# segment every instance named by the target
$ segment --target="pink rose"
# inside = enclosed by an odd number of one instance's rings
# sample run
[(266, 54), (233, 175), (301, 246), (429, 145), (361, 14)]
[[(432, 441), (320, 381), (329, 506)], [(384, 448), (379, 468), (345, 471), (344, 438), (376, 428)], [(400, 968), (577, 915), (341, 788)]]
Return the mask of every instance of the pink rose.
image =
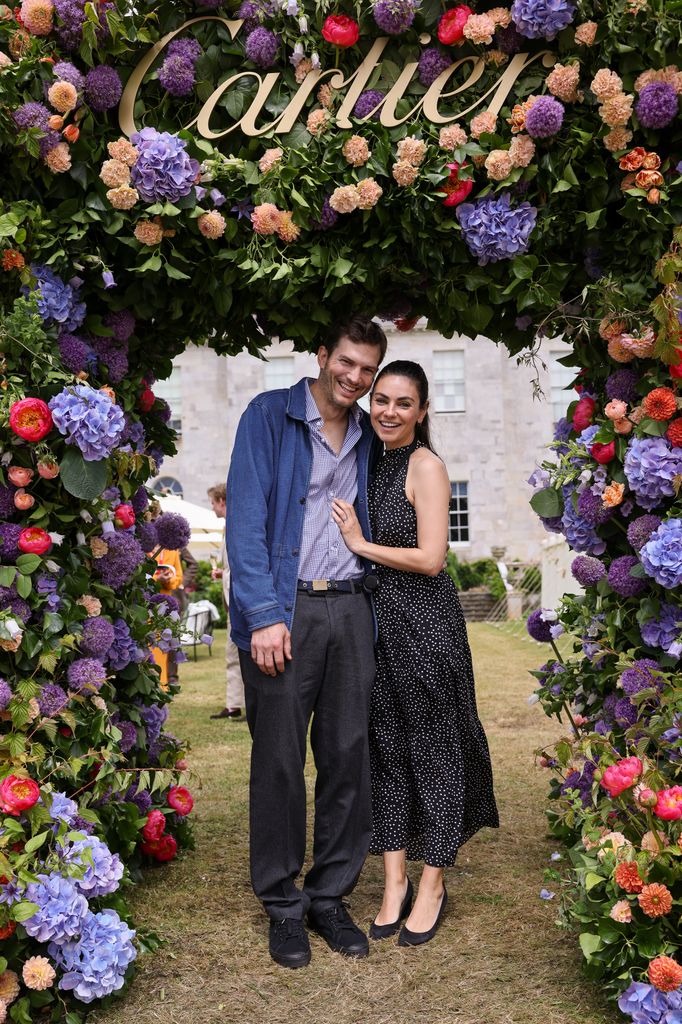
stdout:
[(11, 483), (20, 488), (26, 487), (31, 481), (34, 475), (34, 471), (32, 469), (16, 466), (11, 466), (8, 470), (8, 477)]
[(626, 416), (627, 408), (627, 403), (620, 400), (614, 399), (609, 402), (605, 407), (604, 411), (606, 416), (613, 421), (619, 420)]

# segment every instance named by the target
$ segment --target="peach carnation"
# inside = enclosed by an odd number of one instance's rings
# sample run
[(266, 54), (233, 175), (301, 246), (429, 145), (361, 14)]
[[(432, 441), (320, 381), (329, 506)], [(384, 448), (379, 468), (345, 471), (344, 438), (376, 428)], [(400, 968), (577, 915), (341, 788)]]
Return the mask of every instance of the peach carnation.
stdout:
[(514, 167), (527, 167), (531, 162), (535, 154), (536, 149), (535, 144), (529, 136), (525, 135), (517, 135), (512, 140), (510, 146), (509, 153)]
[(650, 418), (657, 421), (664, 421), (672, 418), (677, 413), (677, 403), (675, 394), (669, 387), (660, 387), (653, 390), (646, 395), (643, 400), (643, 407), (646, 415)]
[(269, 172), (281, 159), (283, 155), (282, 149), (278, 147), (267, 149), (259, 161), (259, 170), (264, 174)]
[(596, 74), (591, 83), (590, 88), (596, 98), (602, 102), (610, 98), (614, 97), (622, 92), (622, 80), (619, 75), (607, 68), (602, 68)]
[(329, 198), (329, 206), (338, 213), (347, 214), (358, 208), (358, 194), (355, 186), (351, 185), (337, 187)]
[(198, 229), (203, 236), (209, 239), (219, 239), (225, 232), (226, 222), (223, 216), (216, 210), (211, 210), (199, 216), (197, 223)]
[(21, 20), (24, 27), (33, 35), (42, 37), (47, 35), (51, 32), (53, 25), (53, 15), (54, 7), (51, 0), (23, 0), (21, 7)]
[(622, 503), (624, 495), (625, 487), (623, 483), (612, 482), (605, 489), (602, 495), (602, 503), (605, 508), (612, 508), (616, 507)]
[(467, 134), (458, 123), (441, 128), (439, 135), (439, 146), (445, 150), (452, 151), (457, 148), (466, 144), (467, 140)]
[(655, 857), (660, 853), (661, 849), (670, 845), (669, 840), (665, 834), (661, 832), (648, 831), (643, 836), (641, 842), (641, 849), (649, 853)]
[(94, 537), (90, 539), (89, 545), (93, 556), (96, 560), (105, 556), (109, 549), (107, 543), (100, 537)]
[(614, 128), (626, 125), (632, 114), (632, 108), (634, 100), (634, 96), (620, 92), (606, 100), (598, 109), (599, 114), (602, 119), (610, 128)]
[(630, 905), (627, 900), (619, 900), (614, 904), (609, 912), (609, 916), (614, 920), (620, 923), (630, 923), (632, 920), (632, 913)]
[(100, 600), (92, 595), (86, 594), (77, 599), (76, 603), (85, 608), (89, 616), (93, 616), (95, 617), (100, 615), (102, 608)]
[(38, 956), (33, 956), (24, 963), (22, 970), (22, 977), (27, 988), (38, 991), (44, 990), (50, 987), (53, 983), (56, 977), (56, 973), (50, 962), (46, 957)]
[(633, 353), (635, 357), (644, 358), (650, 357), (653, 353), (655, 346), (656, 340), (654, 332), (651, 327), (645, 327), (638, 333), (623, 333), (619, 340), (624, 349)]
[(592, 46), (595, 40), (597, 30), (598, 26), (596, 22), (592, 21), (587, 21), (576, 27), (574, 39), (577, 44), (588, 46)]
[(578, 64), (561, 65), (558, 62), (546, 80), (547, 86), (552, 95), (565, 102), (575, 102), (579, 99), (578, 86), (580, 73)]
[(313, 68), (311, 59), (307, 58), (303, 58), (298, 64), (295, 70), (295, 79), (298, 85), (302, 83)]
[(624, 861), (617, 865), (614, 872), (614, 880), (619, 887), (632, 894), (641, 892), (643, 888), (644, 883), (640, 876), (637, 864), (633, 861)]
[(308, 116), (307, 123), (307, 129), (311, 135), (316, 136), (324, 132), (330, 122), (330, 115), (328, 111), (324, 109), (312, 110)]
[(271, 203), (265, 203), (256, 206), (252, 213), (251, 221), (253, 229), (257, 234), (264, 235), (272, 235), (276, 233), (279, 227), (282, 215), (277, 206)]
[(509, 61), (509, 55), (498, 49), (492, 49), (486, 51), (483, 55), (483, 59), (486, 64), (491, 64), (496, 67), (500, 67)]
[(113, 189), (128, 185), (130, 181), (130, 170), (127, 164), (119, 160), (112, 159), (104, 161), (99, 176), (106, 186)]
[(487, 111), (473, 117), (470, 123), (470, 132), (473, 138), (478, 139), (483, 133), (494, 133), (497, 123), (497, 116), (491, 112)]
[(76, 107), (78, 100), (77, 90), (71, 82), (61, 80), (52, 84), (48, 91), (48, 100), (54, 109), (61, 113), (66, 113), (72, 110)]
[(662, 917), (669, 913), (672, 908), (672, 896), (669, 890), (664, 884), (656, 883), (651, 883), (647, 885), (644, 885), (637, 898), (642, 911), (648, 916), (652, 918)]
[(161, 242), (164, 233), (162, 225), (155, 221), (141, 220), (135, 225), (134, 232), (134, 236), (142, 245), (151, 246), (156, 246)]
[(367, 163), (371, 155), (371, 152), (365, 139), (357, 135), (353, 135), (345, 141), (342, 150), (344, 156), (349, 164), (356, 167), (362, 166)]
[(408, 162), (403, 160), (399, 160), (392, 166), (392, 176), (399, 186), (404, 187), (412, 185), (418, 176), (418, 169)]
[(71, 157), (67, 143), (60, 142), (47, 153), (43, 161), (53, 173), (63, 173), (69, 170), (71, 166)]
[(496, 181), (503, 181), (511, 172), (514, 165), (510, 152), (500, 149), (491, 151), (485, 160), (485, 166), (489, 178)]
[(20, 990), (20, 986), (18, 976), (14, 971), (7, 969), (0, 976), (0, 999), (7, 1005), (13, 1002), (19, 994)]
[(0, 1000), (0, 1024), (4, 1024), (7, 1020), (7, 1005), (4, 1000)]
[(317, 99), (325, 109), (330, 109), (333, 103), (334, 91), (328, 83), (323, 83), (319, 88), (317, 94)]
[(497, 27), (506, 28), (511, 24), (512, 19), (510, 10), (508, 8), (500, 7), (490, 9), (486, 13), (487, 15)]
[(617, 152), (626, 148), (633, 138), (633, 132), (626, 128), (622, 126), (613, 129), (604, 137), (603, 141), (606, 148), (611, 152)]
[(130, 166), (134, 165), (139, 155), (137, 148), (124, 138), (120, 138), (114, 142), (109, 142), (107, 145), (108, 152), (111, 158), (117, 160)]
[(424, 142), (413, 137), (408, 137), (399, 141), (397, 147), (398, 157), (399, 161), (405, 161), (415, 166), (420, 166), (426, 156), (427, 148)]
[(665, 955), (661, 955), (650, 962), (648, 969), (648, 976), (652, 985), (660, 991), (667, 992), (671, 992), (677, 990), (682, 984), (682, 966), (674, 959)]
[(507, 120), (511, 127), (512, 134), (516, 134), (525, 130), (526, 115), (535, 101), (538, 97), (532, 94), (524, 103), (514, 105), (511, 112), (511, 116)]
[(367, 178), (357, 184), (356, 189), (358, 200), (358, 208), (364, 210), (373, 208), (377, 203), (383, 193), (381, 186), (372, 178)]
[(113, 189), (109, 189), (106, 194), (108, 200), (115, 209), (122, 210), (128, 210), (132, 208), (139, 199), (139, 195), (136, 189), (126, 186), (122, 186)]
[(0, 51), (0, 70), (9, 66), (13, 63), (12, 59), (8, 55), (2, 51)]
[(287, 211), (281, 213), (279, 226), (276, 232), (281, 240), (288, 243), (295, 241), (300, 236), (300, 229), (293, 221), (293, 216), (291, 212)]
[(489, 15), (487, 13), (478, 15), (474, 14), (470, 15), (464, 25), (463, 30), (464, 37), (472, 43), (480, 45), (487, 45), (492, 42), (496, 24)]
[(660, 82), (672, 86), (675, 91), (678, 95), (682, 92), (682, 74), (676, 65), (669, 65), (665, 69), (653, 70), (648, 70), (644, 72), (635, 80), (634, 86), (635, 92), (640, 92), (645, 86), (654, 82)]

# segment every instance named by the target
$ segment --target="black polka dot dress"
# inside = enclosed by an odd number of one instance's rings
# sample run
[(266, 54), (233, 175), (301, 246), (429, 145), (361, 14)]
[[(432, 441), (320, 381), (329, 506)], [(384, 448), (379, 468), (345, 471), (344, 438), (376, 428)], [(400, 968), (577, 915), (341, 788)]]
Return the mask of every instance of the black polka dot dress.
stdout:
[[(371, 704), (370, 732), (373, 808), (372, 853), (406, 849), (408, 858), (441, 868), (453, 864), (459, 848), (481, 828), (499, 826), (493, 789), (491, 764), (486, 738), (477, 714), (472, 664), (465, 623), (453, 581), (444, 571), (434, 577), (376, 566), (380, 583), (374, 597), (378, 624), (377, 669)], [(404, 492), (409, 460), (419, 441), (408, 447), (387, 450), (380, 460), (368, 494), (373, 543), (395, 547), (417, 547), (416, 513)]]

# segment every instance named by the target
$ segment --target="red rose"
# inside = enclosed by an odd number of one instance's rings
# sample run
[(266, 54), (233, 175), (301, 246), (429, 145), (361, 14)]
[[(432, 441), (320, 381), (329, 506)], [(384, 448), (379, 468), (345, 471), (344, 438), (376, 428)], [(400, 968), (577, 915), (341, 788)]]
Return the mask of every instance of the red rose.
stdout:
[(176, 856), (177, 850), (177, 843), (175, 839), (172, 835), (168, 834), (163, 836), (158, 842), (156, 852), (154, 855), (156, 860), (160, 862), (166, 862), (171, 860)]
[(9, 420), (11, 429), (22, 439), (33, 442), (37, 442), (43, 439), (51, 430), (53, 426), (52, 415), (48, 406), (43, 400), (36, 398), (25, 398), (14, 403), (10, 410)]
[(23, 811), (31, 807), (38, 801), (40, 794), (39, 787), (32, 779), (20, 778), (14, 775), (8, 775), (0, 785), (0, 808), (7, 814), (18, 816)]
[[(468, 197), (473, 188), (473, 181), (471, 178), (460, 180), (458, 176), (460, 168), (457, 162), (446, 164), (450, 171), (449, 179), (439, 186), (439, 191), (447, 193), (446, 197), (443, 201), (443, 205), (447, 207), (453, 207), (458, 205)], [(464, 169), (468, 165), (462, 164), (460, 169)]]
[(595, 460), (601, 465), (605, 465), (612, 461), (615, 456), (615, 440), (608, 443), (594, 443), (590, 449), (590, 453)]
[(410, 318), (403, 317), (399, 317), (394, 320), (394, 324), (397, 330), (401, 332), (408, 332), (415, 326), (419, 319), (419, 316), (409, 317)]
[(145, 824), (142, 829), (142, 833), (145, 839), (149, 841), (156, 841), (160, 839), (165, 830), (166, 819), (163, 813), (157, 809), (152, 809), (149, 813)]
[(14, 933), (16, 929), (16, 922), (10, 921), (4, 926), (0, 927), (0, 940), (5, 940), (11, 937)]
[(437, 33), (439, 41), (445, 45), (458, 45), (463, 41), (464, 37), (463, 31), (468, 18), (474, 13), (472, 9), (464, 4), (462, 4), (445, 12), (439, 20)]
[(168, 805), (180, 816), (186, 816), (193, 810), (193, 799), (190, 792), (186, 787), (180, 786), (174, 786), (169, 789), (167, 800)]
[(573, 429), (579, 433), (592, 423), (594, 412), (596, 407), (596, 403), (594, 399), (588, 396), (585, 396), (580, 398), (577, 404), (573, 415), (572, 422)]
[(44, 554), (51, 548), (52, 544), (50, 536), (44, 529), (36, 527), (29, 527), (22, 530), (17, 541), (17, 545), (22, 552), (40, 555)]
[(144, 413), (149, 412), (152, 408), (156, 400), (156, 397), (153, 392), (149, 387), (145, 387), (140, 396), (139, 401), (139, 406)]
[(354, 45), (359, 40), (359, 27), (357, 22), (351, 18), (345, 15), (330, 15), (326, 19), (322, 28), (322, 34), (326, 41), (327, 41), (335, 46), (345, 48)]
[(122, 528), (127, 528), (135, 525), (135, 512), (133, 508), (130, 504), (119, 504), (114, 510), (114, 521), (116, 525)]

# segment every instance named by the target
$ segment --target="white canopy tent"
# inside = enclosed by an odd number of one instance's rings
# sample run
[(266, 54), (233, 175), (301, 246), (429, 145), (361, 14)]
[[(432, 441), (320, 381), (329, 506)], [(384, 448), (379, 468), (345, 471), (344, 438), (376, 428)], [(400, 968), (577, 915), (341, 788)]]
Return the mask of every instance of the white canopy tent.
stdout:
[(191, 531), (191, 538), (188, 547), (195, 558), (207, 560), (214, 556), (220, 558), (223, 539), (224, 520), (215, 515), (213, 511), (185, 500), (176, 496), (157, 496), (163, 511), (180, 514), (188, 521)]

